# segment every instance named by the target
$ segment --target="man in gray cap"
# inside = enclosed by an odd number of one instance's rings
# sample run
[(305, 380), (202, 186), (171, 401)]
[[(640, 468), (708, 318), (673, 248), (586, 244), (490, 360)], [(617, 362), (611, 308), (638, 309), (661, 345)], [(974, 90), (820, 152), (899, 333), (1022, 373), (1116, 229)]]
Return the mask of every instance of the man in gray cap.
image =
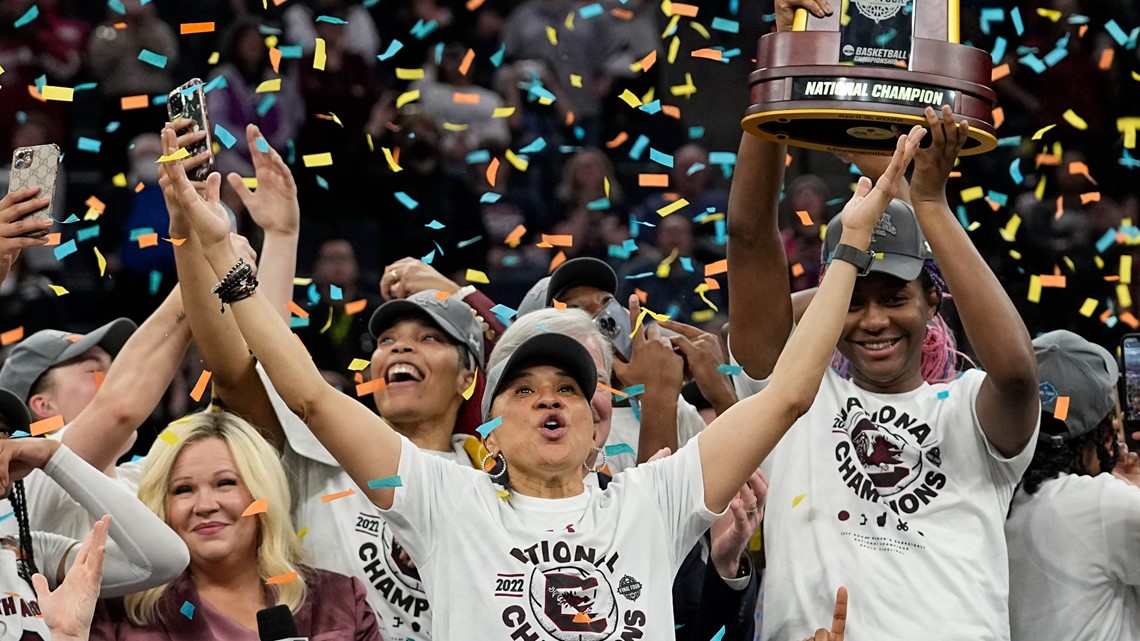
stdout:
[(1069, 332), (1060, 329), (1033, 340), (1037, 358), (1040, 397), (1043, 415), (1037, 448), (1013, 500), (1006, 526), (1010, 572), (1010, 617), (1012, 640), (1064, 639), (1072, 641), (1102, 641), (1140, 638), (1140, 488), (1113, 472), (1118, 463), (1117, 422), (1120, 414), (1117, 393), (1118, 365), (1110, 352)]
[[(177, 286), (139, 329), (128, 319), (117, 319), (85, 335), (56, 330), (41, 330), (12, 347), (0, 371), (0, 388), (9, 390), (28, 406), (32, 421), (53, 420), (56, 425), (65, 427), (62, 442), (87, 462), (117, 478), (133, 491), (137, 488), (139, 465), (114, 466), (116, 461), (134, 441), (136, 430), (160, 402), (180, 364), (190, 340), (189, 325), (182, 322), (181, 292)], [(80, 539), (90, 531), (91, 521), (87, 513), (45, 475), (34, 472), (24, 480), (29, 498), (31, 528)]]

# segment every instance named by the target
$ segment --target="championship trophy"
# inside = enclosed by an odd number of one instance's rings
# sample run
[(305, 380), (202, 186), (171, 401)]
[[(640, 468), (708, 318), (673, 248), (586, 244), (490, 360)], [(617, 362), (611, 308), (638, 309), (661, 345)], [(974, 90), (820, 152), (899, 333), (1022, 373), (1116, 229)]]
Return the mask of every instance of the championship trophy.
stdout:
[(820, 19), (801, 9), (797, 10), (792, 31), (766, 34), (758, 41), (758, 68), (749, 76), (752, 104), (741, 124), (746, 131), (766, 139), (812, 149), (836, 152), (890, 155), (894, 150), (896, 133), (906, 133), (914, 124), (926, 126), (924, 107), (949, 105), (956, 117), (969, 119), (970, 135), (960, 155), (980, 154), (992, 149), (997, 145), (992, 113), (997, 97), (991, 87), (991, 61), (988, 52), (959, 44), (958, 0), (842, 0), (842, 10)]

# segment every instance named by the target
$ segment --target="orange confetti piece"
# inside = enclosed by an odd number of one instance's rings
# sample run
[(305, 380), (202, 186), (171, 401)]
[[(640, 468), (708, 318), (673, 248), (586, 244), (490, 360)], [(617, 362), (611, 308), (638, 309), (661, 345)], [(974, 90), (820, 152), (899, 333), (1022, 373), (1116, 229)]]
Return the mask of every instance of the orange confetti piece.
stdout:
[(591, 622), (591, 618), (587, 613), (583, 612), (579, 612), (574, 615), (573, 620), (574, 623), (587, 624)]
[(77, 342), (83, 338), (83, 335), (77, 334), (72, 334), (65, 337), (69, 342), (73, 343)]
[(475, 58), (475, 52), (470, 47), (465, 54), (458, 69), (462, 75), (466, 76)]
[(504, 243), (512, 247), (517, 247), (521, 242), (522, 237), (526, 234), (526, 227), (519, 223), (504, 240)]
[(100, 199), (93, 195), (84, 202), (86, 206), (99, 212), (100, 213), (105, 213), (106, 206)]
[(634, 293), (639, 298), (640, 303), (645, 304), (648, 298), (648, 293), (638, 288), (635, 288)]
[(721, 289), (721, 285), (716, 279), (707, 277), (704, 280), (704, 282), (711, 292), (711, 290), (717, 290)]
[(661, 105), (662, 113), (668, 116), (679, 120), (681, 117), (681, 111), (679, 107), (675, 105)]
[(201, 33), (210, 33), (215, 31), (215, 22), (201, 22), (199, 23), (182, 23), (180, 26), (180, 35), (196, 34)]
[(801, 276), (805, 273), (805, 269), (801, 263), (796, 263), (791, 266), (791, 276), (797, 278)]
[(457, 104), (479, 104), (480, 100), (480, 95), (476, 93), (453, 92), (453, 102)]
[(113, 28), (117, 29), (118, 30), (126, 29), (128, 25), (127, 24), (126, 22), (117, 22), (113, 24)]
[(1101, 198), (1100, 192), (1086, 192), (1081, 194), (1080, 198), (1082, 204), (1087, 204), (1091, 202), (1099, 202)]
[(655, 49), (651, 51), (637, 63), (640, 67), (642, 71), (647, 71), (657, 62), (657, 51)]
[(267, 578), (265, 583), (268, 585), (274, 585), (290, 583), (297, 580), (299, 577), (298, 572), (294, 571)]
[(347, 497), (356, 494), (356, 489), (349, 489), (347, 491), (329, 494), (321, 496), (322, 502), (330, 502), (338, 499)]
[(606, 147), (611, 149), (615, 148), (619, 146), (628, 140), (628, 135), (624, 130), (616, 135), (612, 140), (606, 142), (605, 145)]
[(699, 7), (695, 5), (677, 3), (673, 2), (670, 7), (670, 11), (671, 15), (681, 16), (685, 17), (694, 18), (698, 15)]
[(991, 81), (994, 82), (1007, 76), (1010, 74), (1010, 67), (1008, 63), (1003, 64), (993, 68), (991, 74)]
[(298, 317), (303, 318), (308, 318), (310, 314), (295, 302), (291, 300), (287, 302), (286, 307), (290, 312), (292, 314)]
[(100, 389), (106, 378), (106, 371), (97, 371), (93, 373), (94, 383), (96, 390)]
[(553, 299), (552, 300), (552, 305), (554, 309), (565, 309), (568, 307), (566, 303)]
[(624, 20), (631, 20), (634, 16), (633, 12), (627, 9), (617, 8), (612, 8), (610, 14), (619, 19)]
[(282, 56), (281, 52), (278, 48), (274, 47), (269, 49), (269, 57), (271, 66), (275, 73), (279, 73), (279, 67)]
[(143, 109), (149, 107), (149, 97), (144, 94), (141, 95), (125, 96), (120, 99), (120, 104), (121, 110), (127, 111), (125, 110)]
[(811, 218), (810, 213), (805, 210), (798, 210), (794, 213), (796, 213), (802, 225), (807, 226), (812, 226), (815, 224)]
[(55, 233), (49, 233), (47, 236), (47, 242), (45, 246), (58, 246), (61, 242), (61, 235), (60, 231)]
[(668, 188), (669, 184), (669, 174), (649, 174), (643, 173), (639, 175), (639, 186), (644, 187), (649, 187)]
[(548, 269), (548, 273), (552, 273), (555, 269), (568, 259), (563, 251), (559, 251), (552, 260), (550, 264)]
[(211, 376), (211, 372), (208, 370), (203, 370), (198, 380), (190, 393), (191, 398), (196, 402), (200, 401)]
[(992, 115), (994, 120), (995, 128), (999, 128), (1004, 122), (1004, 111), (1002, 107), (995, 107), (992, 112)]
[(7, 346), (24, 339), (24, 326), (20, 326), (10, 330), (0, 333), (0, 346)]
[(1135, 316), (1129, 311), (1125, 311), (1118, 315), (1120, 320), (1134, 329), (1140, 328), (1140, 320), (1137, 320)]
[(1067, 285), (1067, 280), (1065, 276), (1059, 275), (1039, 275), (1041, 287), (1065, 288)]
[(268, 499), (262, 498), (253, 501), (243, 512), (241, 516), (244, 517), (257, 515), (268, 511), (269, 503)]
[(705, 267), (704, 275), (707, 277), (727, 272), (728, 268), (727, 259), (722, 259), (722, 260), (707, 264)]
[(470, 12), (474, 11), (484, 4), (485, 0), (469, 0), (466, 4), (466, 9)]
[(1064, 209), (1063, 208), (1063, 196), (1058, 196), (1056, 203), (1055, 219), (1059, 219), (1063, 214)]
[(158, 234), (156, 233), (143, 234), (137, 237), (137, 241), (140, 248), (144, 248), (156, 246), (158, 245)]
[(380, 391), (386, 388), (386, 381), (382, 378), (378, 378), (361, 384), (356, 385), (356, 394), (359, 398), (375, 392)]
[(499, 159), (497, 157), (492, 159), (488, 166), (486, 173), (486, 178), (490, 186), (494, 187), (496, 183), (497, 173), (500, 163)]
[(1108, 70), (1112, 65), (1114, 57), (1114, 48), (1106, 48), (1102, 53), (1098, 65), (1101, 70)]
[(56, 415), (33, 423), (28, 427), (32, 436), (38, 436), (52, 432), (61, 428), (64, 426), (64, 419), (62, 415)]
[(1060, 396), (1056, 398), (1055, 408), (1053, 414), (1057, 420), (1063, 421), (1067, 418), (1070, 401), (1070, 397), (1066, 396)]
[(629, 395), (621, 391), (613, 388), (601, 383), (597, 383), (597, 388), (614, 395), (625, 398)]
[(434, 297), (439, 300), (446, 300), (450, 297), (450, 293), (446, 291), (441, 290), (436, 293)]
[(542, 241), (537, 245), (541, 247), (573, 247), (573, 235), (565, 234), (556, 235), (550, 234), (542, 234)]
[(722, 52), (719, 50), (708, 48), (702, 48), (691, 52), (691, 56), (695, 58), (700, 58), (718, 61), (722, 60)]
[(163, 239), (175, 246), (182, 246), (186, 242), (187, 238), (167, 238)]
[(353, 315), (362, 312), (367, 306), (367, 299), (360, 299), (345, 304), (344, 312), (348, 315)]

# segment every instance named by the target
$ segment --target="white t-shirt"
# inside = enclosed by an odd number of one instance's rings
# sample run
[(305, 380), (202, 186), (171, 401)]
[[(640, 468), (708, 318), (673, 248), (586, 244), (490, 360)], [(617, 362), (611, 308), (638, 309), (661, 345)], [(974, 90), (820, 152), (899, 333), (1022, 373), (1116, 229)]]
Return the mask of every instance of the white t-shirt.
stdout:
[(1140, 639), (1140, 489), (1107, 473), (1092, 477), (1065, 474), (1043, 483), (1033, 496), (1018, 490), (1005, 529), (1009, 546), (1010, 590), (1010, 616), (1013, 641), (1060, 639), (1068, 641), (1116, 641)]
[[(615, 407), (612, 412), (611, 431), (605, 443), (607, 450), (607, 464), (613, 475), (636, 466), (641, 426), (638, 416), (631, 407)], [(695, 407), (679, 396), (677, 411), (677, 430), (678, 448), (682, 447), (706, 427), (706, 422)], [(610, 453), (615, 449), (622, 450), (616, 453)], [(620, 446), (628, 444), (628, 449)]]
[[(812, 407), (792, 427), (762, 465), (770, 480), (764, 528), (766, 555), (763, 640), (800, 639), (830, 621), (837, 587), (847, 586), (851, 598), (846, 637), (851, 641), (874, 641), (928, 639), (980, 641), (1009, 639), (1007, 554), (1003, 527), (1012, 492), (1032, 457), (1032, 445), (1010, 460), (995, 450), (982, 431), (974, 405), (985, 374), (972, 369), (950, 384), (924, 385), (904, 394), (872, 394), (828, 369)], [(736, 375), (738, 390), (745, 396), (761, 384)]]
[(543, 500), (511, 493), (509, 502), (499, 497), (488, 476), (480, 471), (427, 455), (403, 437), (399, 473), (403, 486), (396, 489), (393, 507), (383, 514), (417, 564), (433, 608), (433, 634), (436, 641), (472, 639), (525, 639), (549, 641), (628, 638), (673, 639), (672, 588), (675, 572), (695, 542), (718, 516), (705, 508), (700, 457), (695, 442), (668, 458), (618, 474), (604, 492), (588, 485), (582, 495), (566, 499)]

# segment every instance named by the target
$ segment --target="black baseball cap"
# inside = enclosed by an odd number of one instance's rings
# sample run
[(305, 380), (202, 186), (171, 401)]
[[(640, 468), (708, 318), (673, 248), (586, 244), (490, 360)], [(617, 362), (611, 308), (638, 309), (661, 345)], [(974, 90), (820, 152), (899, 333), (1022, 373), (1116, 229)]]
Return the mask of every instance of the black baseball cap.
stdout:
[(0, 413), (7, 427), (6, 432), (10, 435), (18, 431), (28, 431), (31, 421), (29, 410), (24, 402), (20, 399), (18, 395), (8, 390), (0, 388)]
[(552, 300), (556, 299), (569, 289), (579, 286), (590, 286), (616, 296), (618, 285), (618, 278), (612, 267), (603, 261), (592, 257), (580, 257), (566, 261), (554, 270), (548, 283), (545, 300), (545, 307), (552, 307)]
[[(908, 281), (918, 278), (921, 273), (924, 262), (934, 257), (922, 232), (912, 207), (902, 200), (893, 199), (877, 221), (868, 250), (876, 254), (876, 259), (872, 261), (869, 271), (887, 274)], [(824, 265), (829, 265), (842, 236), (842, 225), (839, 214), (832, 218), (827, 227), (821, 259)]]
[(524, 341), (504, 360), (487, 372), (486, 385), (482, 399), (482, 415), (484, 421), (489, 420), (494, 397), (511, 381), (526, 368), (541, 365), (547, 365), (557, 367), (568, 373), (580, 387), (587, 400), (591, 400), (597, 387), (597, 370), (591, 355), (581, 342), (564, 334), (546, 332), (532, 337)]

